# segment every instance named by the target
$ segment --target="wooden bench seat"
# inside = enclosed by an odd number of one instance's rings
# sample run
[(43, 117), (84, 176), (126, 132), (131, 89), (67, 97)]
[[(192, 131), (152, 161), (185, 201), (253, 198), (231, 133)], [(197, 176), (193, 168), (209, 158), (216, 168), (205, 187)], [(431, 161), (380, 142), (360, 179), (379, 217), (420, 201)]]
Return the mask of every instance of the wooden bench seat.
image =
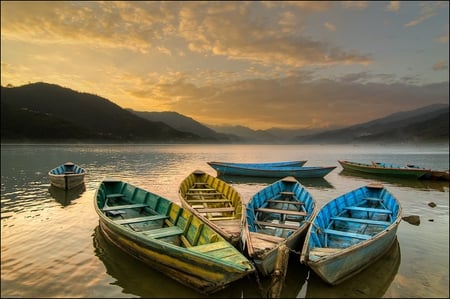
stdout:
[(299, 228), (299, 226), (291, 225), (280, 223), (276, 223), (260, 221), (255, 221), (256, 224), (264, 226), (275, 227), (279, 228), (290, 229), (295, 230)]
[(349, 222), (353, 222), (367, 224), (378, 225), (389, 226), (391, 223), (387, 221), (382, 221), (367, 219), (356, 218), (342, 217), (334, 216), (336, 217), (331, 217), (331, 220), (335, 220)]
[(116, 220), (115, 222), (119, 224), (129, 224), (142, 222), (159, 220), (166, 219), (170, 218), (169, 217), (164, 215), (150, 215), (152, 216), (148, 216), (132, 218)]
[(191, 196), (214, 196), (223, 195), (222, 193), (218, 192), (187, 192), (186, 195)]
[(294, 192), (288, 191), (280, 191), (279, 194), (284, 195), (294, 195)]
[(191, 188), (187, 191), (190, 192), (195, 192), (200, 191), (198, 192), (209, 191), (216, 191), (216, 189), (210, 188)]
[(373, 197), (365, 197), (364, 200), (371, 201), (378, 201), (378, 202), (383, 200), (381, 198)]
[(371, 236), (362, 234), (347, 232), (329, 229), (324, 229), (323, 232), (330, 235), (335, 235), (345, 237), (355, 238), (365, 240), (367, 240), (371, 238)]
[(218, 208), (202, 208), (196, 209), (198, 212), (203, 213), (213, 213), (218, 212), (216, 213), (229, 212), (234, 212), (235, 208), (233, 207), (222, 207)]
[(267, 202), (272, 203), (289, 204), (300, 205), (304, 205), (304, 203), (302, 202), (297, 201), (281, 200), (269, 199), (271, 200), (267, 200)]
[(149, 207), (149, 205), (147, 204), (138, 203), (136, 204), (120, 205), (112, 206), (108, 206), (103, 208), (102, 210), (105, 211), (111, 211), (116, 210), (127, 209), (138, 208)]
[(143, 232), (141, 233), (147, 236), (149, 236), (153, 238), (161, 238), (179, 235), (183, 234), (183, 230), (181, 229), (177, 226), (172, 226), (168, 227), (165, 227)]
[(188, 198), (188, 202), (192, 204), (199, 203), (231, 203), (231, 200), (229, 199), (191, 199), (193, 200), (189, 199)]
[(271, 213), (282, 214), (298, 216), (307, 216), (307, 213), (305, 212), (289, 210), (276, 209), (268, 208), (259, 208), (255, 211), (262, 212)]
[(353, 211), (359, 211), (372, 212), (377, 213), (392, 214), (392, 211), (390, 210), (384, 209), (372, 208), (364, 207), (351, 206), (343, 208), (345, 209)]

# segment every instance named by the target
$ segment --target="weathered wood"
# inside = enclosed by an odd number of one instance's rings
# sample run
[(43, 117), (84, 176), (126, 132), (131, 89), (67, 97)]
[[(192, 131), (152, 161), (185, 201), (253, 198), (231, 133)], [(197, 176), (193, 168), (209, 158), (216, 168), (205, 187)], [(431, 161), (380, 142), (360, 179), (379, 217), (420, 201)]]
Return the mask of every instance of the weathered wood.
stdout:
[(391, 214), (392, 214), (392, 211), (390, 210), (384, 209), (370, 208), (366, 207), (348, 206), (350, 207), (345, 207), (343, 208), (347, 210), (358, 211), (362, 211), (378, 213)]
[(327, 234), (340, 236), (354, 238), (360, 239), (367, 240), (371, 238), (371, 236), (362, 234), (347, 232), (335, 230), (329, 229), (325, 229), (323, 232)]
[(169, 226), (171, 227), (166, 227), (143, 232), (143, 234), (144, 234), (153, 238), (161, 238), (179, 235), (183, 234), (183, 230), (176, 226)]
[(149, 205), (147, 204), (127, 204), (129, 205), (124, 205), (108, 206), (103, 208), (102, 210), (105, 211), (110, 211), (124, 209), (141, 208), (145, 207), (149, 207)]
[(336, 217), (331, 217), (331, 220), (335, 220), (349, 222), (353, 222), (367, 224), (378, 225), (389, 226), (391, 223), (387, 221), (380, 221), (368, 219), (354, 218), (346, 217), (342, 217), (334, 216)]
[(187, 192), (186, 195), (191, 196), (214, 196), (223, 195), (222, 193), (218, 192)]
[(199, 191), (214, 191), (217, 189), (209, 188), (192, 188), (187, 191), (190, 191), (194, 192)]
[(152, 215), (150, 216), (140, 217), (124, 219), (120, 219), (115, 221), (116, 223), (121, 224), (129, 224), (143, 222), (159, 220), (166, 219), (170, 217), (163, 215)]
[(280, 298), (285, 281), (286, 274), (288, 266), (289, 254), (289, 249), (286, 245), (282, 244), (278, 249), (276, 261), (274, 271), (272, 275), (272, 282), (270, 292), (270, 298)]
[(228, 212), (232, 212), (236, 209), (233, 207), (222, 207), (218, 208), (208, 208), (196, 209), (198, 212), (203, 213), (213, 213), (217, 212), (218, 213)]
[(255, 211), (262, 212), (270, 213), (283, 214), (299, 216), (307, 216), (307, 213), (305, 212), (289, 210), (276, 209), (270, 208), (259, 208)]
[(188, 201), (190, 204), (201, 203), (231, 203), (231, 200), (229, 199), (198, 199), (192, 200), (188, 199)]
[(256, 224), (265, 226), (274, 227), (282, 228), (287, 229), (295, 230), (299, 228), (299, 226), (285, 224), (283, 223), (276, 223), (260, 221), (255, 221)]
[(302, 202), (297, 201), (281, 200), (269, 199), (271, 200), (267, 200), (267, 202), (272, 203), (288, 204), (299, 205), (304, 205), (304, 203)]

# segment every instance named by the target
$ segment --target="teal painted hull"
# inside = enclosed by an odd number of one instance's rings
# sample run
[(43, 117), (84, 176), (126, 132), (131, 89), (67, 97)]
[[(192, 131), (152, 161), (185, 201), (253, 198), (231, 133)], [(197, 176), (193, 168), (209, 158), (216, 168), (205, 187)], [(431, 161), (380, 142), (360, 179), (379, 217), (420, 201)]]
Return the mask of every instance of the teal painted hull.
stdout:
[(300, 259), (301, 263), (308, 265), (312, 270), (326, 282), (332, 285), (338, 284), (365, 269), (386, 253), (395, 241), (398, 226), (401, 220), (402, 211), (398, 200), (382, 186), (378, 185), (374, 186), (369, 185), (354, 190), (338, 197), (331, 201), (321, 208), (312, 221), (306, 236)]
[(192, 213), (173, 202), (158, 195), (121, 181), (111, 180), (104, 180), (99, 186), (94, 198), (94, 206), (100, 221), (100, 229), (108, 240), (124, 251), (173, 279), (203, 294), (212, 294), (228, 286), (228, 284), (252, 273), (256, 270), (251, 262), (232, 245)]

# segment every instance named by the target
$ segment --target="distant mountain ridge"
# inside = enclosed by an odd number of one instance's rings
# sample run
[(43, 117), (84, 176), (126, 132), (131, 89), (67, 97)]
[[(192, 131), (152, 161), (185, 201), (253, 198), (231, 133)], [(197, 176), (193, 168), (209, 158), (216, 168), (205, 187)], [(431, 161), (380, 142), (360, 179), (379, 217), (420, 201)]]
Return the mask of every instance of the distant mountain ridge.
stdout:
[(35, 83), (17, 87), (1, 87), (1, 111), (2, 121), (1, 134), (2, 142), (47, 142), (51, 141), (90, 142), (155, 142), (206, 143), (276, 143), (283, 144), (292, 143), (296, 144), (317, 143), (374, 143), (448, 142), (449, 108), (448, 104), (436, 104), (405, 112), (396, 112), (388, 116), (361, 124), (338, 129), (326, 130), (313, 129), (305, 130), (290, 130), (275, 128), (267, 130), (254, 130), (239, 125), (226, 127), (206, 125), (176, 112), (147, 112), (124, 109), (104, 98), (91, 94), (78, 92), (52, 84), (42, 83)]

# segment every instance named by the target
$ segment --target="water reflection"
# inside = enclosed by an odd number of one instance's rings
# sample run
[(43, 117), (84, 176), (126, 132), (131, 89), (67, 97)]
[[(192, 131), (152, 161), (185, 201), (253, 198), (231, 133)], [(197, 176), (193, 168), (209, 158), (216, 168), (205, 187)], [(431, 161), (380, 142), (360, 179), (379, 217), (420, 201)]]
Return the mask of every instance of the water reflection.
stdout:
[(312, 271), (310, 271), (307, 285), (306, 298), (365, 298), (382, 298), (393, 281), (398, 271), (401, 261), (401, 256), (399, 243), (397, 239), (387, 253), (372, 265), (358, 274), (336, 286), (331, 286), (326, 283)]
[[(121, 287), (124, 294), (130, 294), (146, 298), (207, 298), (208, 296), (198, 293), (144, 264), (126, 253), (109, 242), (102, 233), (99, 226), (94, 229), (93, 238), (93, 243), (95, 255), (104, 263), (107, 273), (116, 280), (113, 284)], [(255, 275), (251, 275), (238, 281), (231, 283), (227, 288), (209, 296), (213, 298), (267, 298), (270, 293), (270, 289), (272, 285), (272, 280), (269, 276), (260, 278)], [(299, 263), (299, 256), (291, 253), (288, 269), (282, 291), (281, 298), (295, 298), (305, 284), (308, 273), (308, 269)]]
[(51, 185), (50, 186), (48, 190), (49, 191), (51, 196), (64, 207), (70, 204), (72, 200), (74, 200), (81, 197), (83, 192), (86, 190), (85, 184), (83, 182), (82, 184), (75, 187), (71, 189), (67, 190), (62, 189)]
[[(275, 178), (257, 177), (238, 176), (227, 175), (219, 175), (218, 178), (228, 183), (235, 184), (249, 184), (247, 185), (256, 184), (260, 184), (267, 185), (272, 183), (280, 179)], [(334, 188), (326, 179), (322, 178), (296, 178), (300, 183), (306, 187), (315, 187), (321, 189)]]
[(418, 179), (412, 179), (396, 177), (382, 176), (373, 174), (369, 174), (358, 172), (354, 172), (350, 170), (342, 170), (338, 175), (349, 177), (359, 178), (367, 180), (376, 181), (389, 184), (400, 187), (406, 187), (418, 189), (423, 190), (434, 190), (442, 192), (447, 192), (449, 188), (449, 182), (443, 181), (432, 180)]

